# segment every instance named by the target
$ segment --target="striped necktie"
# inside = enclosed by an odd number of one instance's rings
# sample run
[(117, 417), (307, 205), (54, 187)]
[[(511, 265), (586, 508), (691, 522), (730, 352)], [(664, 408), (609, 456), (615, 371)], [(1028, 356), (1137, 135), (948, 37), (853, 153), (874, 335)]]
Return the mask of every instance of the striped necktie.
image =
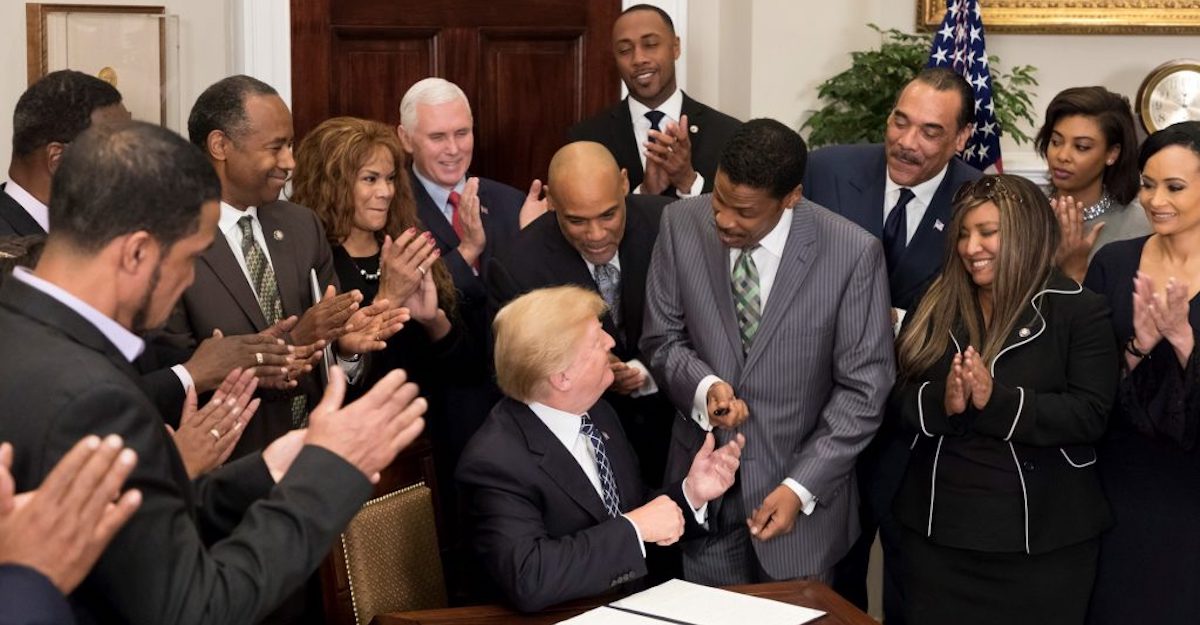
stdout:
[(752, 253), (760, 246), (754, 246), (742, 250), (735, 261), (731, 276), (731, 283), (735, 307), (744, 353), (748, 353), (752, 342), (761, 322), (761, 307), (759, 275)]
[(601, 486), (603, 502), (607, 511), (612, 518), (620, 514), (620, 503), (619, 494), (612, 469), (607, 455), (605, 443), (601, 434), (588, 414), (584, 413), (581, 418), (581, 424), (580, 433), (584, 435), (590, 443), (594, 452)]

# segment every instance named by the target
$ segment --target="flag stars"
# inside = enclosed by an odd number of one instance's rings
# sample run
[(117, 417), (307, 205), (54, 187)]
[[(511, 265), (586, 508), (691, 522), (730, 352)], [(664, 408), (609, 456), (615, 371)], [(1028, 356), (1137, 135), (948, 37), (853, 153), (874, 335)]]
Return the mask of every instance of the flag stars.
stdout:
[(932, 55), (936, 63), (939, 65), (945, 64), (947, 61), (947, 50), (939, 47)]

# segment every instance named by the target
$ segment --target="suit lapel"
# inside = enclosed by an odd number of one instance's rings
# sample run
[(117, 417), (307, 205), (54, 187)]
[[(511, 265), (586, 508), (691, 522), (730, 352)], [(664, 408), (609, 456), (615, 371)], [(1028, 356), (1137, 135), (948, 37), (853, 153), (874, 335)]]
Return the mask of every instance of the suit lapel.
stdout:
[(24, 236), (45, 234), (44, 230), (22, 206), (5, 191), (7, 182), (0, 186), (0, 218), (7, 222), (18, 236)]
[(600, 430), (604, 439), (611, 469), (617, 484), (621, 511), (628, 511), (642, 504), (642, 493), (645, 488), (641, 481), (636, 458), (628, 453), (629, 448), (619, 437), (622, 431), (615, 413), (602, 399), (588, 411), (596, 425)]
[(617, 106), (611, 110), (612, 120), (611, 126), (612, 134), (610, 145), (614, 147), (614, 156), (619, 163), (629, 163), (628, 175), (631, 189), (636, 188), (644, 178), (644, 172), (641, 162), (641, 151), (637, 143), (627, 97)]
[(523, 432), (530, 452), (540, 456), (539, 467), (545, 474), (563, 490), (565, 494), (593, 517), (597, 521), (603, 521), (610, 518), (602, 500), (576, 460), (530, 408), (525, 404), (505, 398), (502, 402), (509, 404), (514, 413), (515, 421)]
[(633, 353), (637, 352), (637, 341), (641, 334), (644, 310), (646, 281), (649, 268), (649, 263), (654, 244), (653, 232), (657, 225), (648, 224), (645, 214), (637, 205), (637, 199), (632, 196), (626, 199), (627, 210), (626, 226), (620, 249), (621, 265), (622, 318), (627, 341), (635, 344), (629, 346)]
[(297, 256), (293, 247), (293, 242), (288, 235), (294, 233), (289, 227), (278, 219), (271, 205), (259, 208), (258, 214), (262, 227), (279, 291), (284, 317), (292, 314), (301, 315), (306, 311), (301, 294), (298, 290), (301, 284), (308, 284), (308, 275), (301, 283), (295, 260)]
[(230, 247), (224, 233), (216, 237), (211, 248), (201, 257), (234, 300), (246, 315), (257, 331), (264, 331), (268, 326), (259, 303), (247, 278)]
[(691, 144), (693, 165), (697, 160), (696, 154), (703, 154), (702, 150), (707, 144), (706, 139), (707, 133), (705, 133), (706, 123), (703, 107), (684, 92), (681, 108), (681, 119), (685, 114), (688, 118), (688, 131)]
[(893, 280), (892, 292), (898, 296), (926, 282), (931, 275), (941, 270), (945, 232), (951, 222), (952, 199), (962, 181), (955, 176), (955, 163), (952, 159), (946, 173), (909, 244), (907, 245), (898, 265), (889, 277)]
[(418, 215), (423, 225), (438, 241), (440, 251), (444, 254), (458, 246), (460, 242), (450, 223), (419, 180), (410, 169), (410, 178), (418, 209)]
[(866, 224), (869, 232), (877, 238), (882, 238), (883, 220), (883, 206), (887, 172), (884, 148), (880, 145), (877, 158), (859, 171), (857, 176), (849, 177), (845, 187), (847, 198), (840, 205), (846, 210), (844, 216), (859, 224)]
[(716, 236), (716, 227), (712, 217), (708, 215), (701, 233), (704, 257), (713, 291), (714, 304), (717, 310), (719, 325), (723, 328), (730, 347), (741, 362), (743, 353), (739, 327), (736, 318), (732, 293), (729, 258), (729, 251)]
[(743, 371), (743, 378), (769, 346), (772, 335), (790, 312), (792, 302), (812, 265), (813, 255), (812, 246), (816, 239), (812, 219), (813, 205), (805, 199), (793, 209), (792, 222), (788, 237), (763, 315), (761, 325), (752, 342)]

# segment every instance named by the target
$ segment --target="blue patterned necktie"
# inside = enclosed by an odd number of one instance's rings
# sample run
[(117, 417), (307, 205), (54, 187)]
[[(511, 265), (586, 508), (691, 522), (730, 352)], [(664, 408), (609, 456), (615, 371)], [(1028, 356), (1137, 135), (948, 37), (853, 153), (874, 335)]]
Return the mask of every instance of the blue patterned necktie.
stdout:
[(620, 275), (618, 269), (611, 263), (596, 265), (594, 275), (598, 288), (608, 308), (614, 327), (619, 328), (620, 324), (620, 307), (621, 303), (620, 288)]
[[(660, 125), (663, 119), (666, 115), (664, 112), (656, 110), (652, 110), (645, 113), (644, 115), (651, 123), (650, 129), (662, 132)], [(648, 139), (653, 142), (653, 138)]]
[(758, 269), (752, 255), (759, 246), (742, 249), (735, 261), (731, 276), (731, 283), (735, 307), (744, 353), (748, 353), (754, 337), (759, 327), (762, 312)]
[(584, 435), (590, 443), (594, 452), (601, 486), (603, 502), (610, 516), (615, 517), (620, 515), (619, 498), (619, 493), (608, 457), (602, 435), (588, 414), (584, 413), (581, 418), (581, 424), (580, 433)]
[(884, 243), (887, 268), (889, 272), (894, 271), (903, 255), (907, 244), (907, 217), (906, 208), (908, 203), (916, 196), (910, 188), (901, 188), (898, 200), (885, 221), (882, 238)]

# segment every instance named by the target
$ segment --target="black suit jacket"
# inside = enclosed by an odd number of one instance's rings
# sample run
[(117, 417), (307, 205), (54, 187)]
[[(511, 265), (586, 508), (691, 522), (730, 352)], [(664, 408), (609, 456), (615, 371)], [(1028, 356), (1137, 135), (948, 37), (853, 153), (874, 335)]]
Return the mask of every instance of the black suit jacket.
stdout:
[[(634, 526), (623, 517), (609, 517), (602, 500), (572, 455), (526, 404), (507, 398), (500, 401), (465, 449), (455, 474), (468, 505), (475, 547), (489, 575), (518, 609), (531, 612), (567, 600), (604, 593), (647, 574)], [(612, 410), (602, 399), (587, 412), (602, 433), (624, 513), (645, 504), (653, 496), (638, 477), (637, 461)], [(678, 482), (667, 492), (682, 509), (691, 529), (696, 526)]]
[(906, 440), (913, 446), (912, 458), (895, 502), (895, 516), (901, 523), (944, 546), (981, 551), (1043, 553), (1097, 537), (1112, 521), (1097, 471), (1094, 443), (1102, 437), (1118, 386), (1119, 356), (1106, 300), (1057, 272), (1026, 306), (1000, 352), (991, 363), (994, 379), (990, 399), (982, 410), (969, 405), (961, 415), (947, 415), (943, 404), (952, 357), (970, 342), (962, 327), (955, 328), (943, 357), (928, 370), (895, 386), (889, 402), (907, 427)]
[(23, 337), (20, 341), (0, 341), (0, 440), (11, 440), (16, 450), (13, 472), (18, 492), (36, 488), (62, 456), (83, 436), (116, 433), (138, 453), (138, 463), (125, 486), (141, 490), (143, 503), (70, 598), (80, 622), (167, 623), (253, 623), (303, 583), (371, 492), (370, 484), (355, 468), (323, 448), (305, 447), (280, 483), (274, 485), (260, 455), (234, 461), (193, 483), (189, 481), (183, 464), (156, 411), (138, 387), (136, 371), (97, 328), (62, 303), (17, 280), (0, 285), (0, 335)]
[[(163, 333), (163, 340), (190, 353), (203, 340), (219, 328), (226, 336), (258, 333), (269, 327), (252, 288), (224, 234), (218, 232), (213, 244), (195, 265), (195, 281), (184, 293), (176, 310)], [(318, 218), (307, 208), (283, 200), (259, 207), (258, 213), (278, 286), (284, 316), (301, 315), (314, 304), (310, 282), (310, 270), (315, 269), (322, 288), (330, 284), (340, 287), (335, 271), (330, 247)], [(258, 391), (263, 400), (255, 416), (248, 424), (233, 453), (234, 458), (263, 449), (268, 444), (291, 429), (290, 396), (301, 392), (308, 396), (310, 407), (319, 398), (320, 386), (315, 373), (302, 377), (299, 386), (291, 392)]]
[[(591, 141), (603, 144), (610, 150), (620, 166), (627, 170), (631, 189), (635, 188), (643, 182), (644, 174), (640, 155), (644, 150), (636, 141), (627, 98), (612, 107), (591, 118), (572, 126), (568, 132), (568, 141)], [(692, 165), (704, 178), (703, 192), (711, 192), (721, 152), (728, 140), (741, 127), (741, 122), (734, 118), (692, 99), (685, 92), (681, 109), (681, 115), (687, 115), (692, 146)], [(675, 190), (669, 188), (665, 194), (675, 196)]]
[(0, 236), (24, 236), (47, 233), (41, 227), (16, 200), (9, 196), (5, 190), (8, 183), (0, 184)]
[[(518, 296), (534, 289), (572, 284), (600, 293), (584, 259), (562, 234), (554, 213), (547, 213), (530, 223), (519, 235), (515, 246), (492, 258), (488, 276), (489, 294), (493, 316), (502, 306)], [(601, 323), (616, 343), (613, 352), (623, 361), (638, 359), (648, 366), (648, 362), (639, 349), (644, 311), (646, 278), (662, 212), (671, 198), (636, 194), (626, 197), (626, 224), (619, 250), (621, 270), (620, 329), (613, 324), (611, 313), (604, 316)], [(639, 458), (645, 483), (656, 487), (662, 483), (674, 409), (663, 393), (633, 398), (609, 392), (604, 397), (616, 410)]]
[[(831, 146), (814, 151), (809, 157), (803, 185), (805, 197), (854, 222), (878, 238), (882, 238), (884, 197), (887, 173), (884, 146), (880, 144)], [(955, 193), (964, 182), (978, 179), (983, 174), (956, 157), (951, 159), (946, 173), (897, 267), (889, 275), (892, 306), (907, 310), (915, 306), (933, 279), (940, 274), (945, 254), (945, 237), (951, 222), (952, 200)]]
[(75, 622), (66, 600), (48, 578), (33, 569), (17, 565), (5, 564), (0, 566), (0, 625), (71, 625)]

